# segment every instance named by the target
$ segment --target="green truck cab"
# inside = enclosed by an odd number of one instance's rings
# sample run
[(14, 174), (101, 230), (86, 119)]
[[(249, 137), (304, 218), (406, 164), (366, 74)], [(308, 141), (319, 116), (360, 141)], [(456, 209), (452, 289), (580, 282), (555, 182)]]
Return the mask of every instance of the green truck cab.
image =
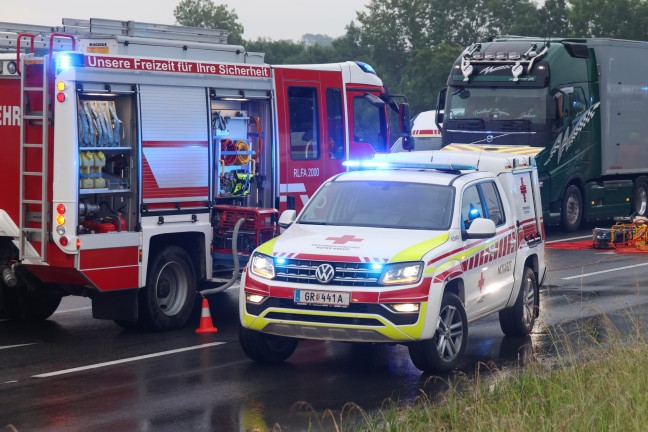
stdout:
[(567, 231), (575, 231), (583, 221), (591, 221), (634, 213), (644, 216), (648, 215), (648, 123), (645, 119), (648, 112), (648, 82), (644, 71), (648, 69), (648, 45), (642, 42), (608, 39), (552, 39), (517, 37), (502, 37), (489, 42), (474, 44), (465, 49), (453, 66), (445, 90), (441, 92), (437, 108), (437, 123), (441, 124), (443, 145), (450, 150), (484, 150), (514, 152), (527, 155), (535, 155), (540, 176), (544, 223), (559, 224)]

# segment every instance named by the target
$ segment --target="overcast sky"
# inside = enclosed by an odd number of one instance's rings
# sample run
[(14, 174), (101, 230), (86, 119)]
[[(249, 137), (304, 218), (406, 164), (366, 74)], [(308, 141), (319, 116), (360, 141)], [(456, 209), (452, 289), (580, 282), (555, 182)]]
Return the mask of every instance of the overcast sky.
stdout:
[[(363, 10), (369, 0), (254, 0), (222, 1), (214, 0), (214, 4), (226, 4), (230, 10), (234, 8), (244, 29), (244, 39), (253, 39), (265, 37), (275, 40), (284, 39), (300, 40), (302, 35), (307, 33), (324, 34), (334, 37), (339, 37), (345, 33), (345, 26), (356, 17), (356, 11)], [(61, 25), (62, 17), (80, 19), (101, 18), (162, 24), (175, 24), (173, 10), (181, 0), (107, 0), (103, 1), (91, 0), (2, 0), (0, 20), (5, 22), (56, 26)]]

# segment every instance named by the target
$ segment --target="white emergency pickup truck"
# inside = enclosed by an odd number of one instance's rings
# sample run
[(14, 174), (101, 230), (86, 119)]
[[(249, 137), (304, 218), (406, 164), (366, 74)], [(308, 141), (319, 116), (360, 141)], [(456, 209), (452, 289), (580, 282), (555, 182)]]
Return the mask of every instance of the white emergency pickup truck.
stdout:
[(530, 334), (539, 312), (539, 287), (545, 275), (544, 240), (539, 186), (534, 160), (526, 156), (470, 152), (451, 152), (442, 150), (393, 154), (363, 162), (347, 161), (347, 166), (361, 168), (335, 176), (322, 185), (299, 215), (289, 209), (281, 214), (280, 223), (287, 231), (256, 249), (243, 272), (240, 291), (241, 347), (251, 359), (261, 362), (282, 362), (292, 355), (300, 338), (372, 343), (399, 343), (407, 345), (413, 365), (425, 372), (446, 372), (458, 364), (466, 348), (468, 324), (498, 311), (503, 333), (518, 336)]

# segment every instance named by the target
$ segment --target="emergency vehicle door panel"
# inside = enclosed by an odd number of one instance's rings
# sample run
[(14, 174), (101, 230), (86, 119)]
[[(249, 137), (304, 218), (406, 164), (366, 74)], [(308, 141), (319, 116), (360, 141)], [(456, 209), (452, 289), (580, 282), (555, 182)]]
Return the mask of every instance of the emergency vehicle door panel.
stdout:
[(149, 208), (172, 208), (178, 203), (194, 203), (208, 201), (208, 189), (209, 167), (208, 148), (209, 126), (207, 93), (205, 88), (181, 88), (169, 86), (140, 85), (142, 153), (142, 201)]
[(528, 244), (528, 240), (535, 239), (541, 234), (541, 230), (535, 207), (535, 202), (533, 192), (533, 183), (531, 177), (531, 171), (523, 171), (521, 172), (515, 172), (513, 176), (513, 196), (515, 197), (513, 205), (515, 206), (518, 217), (518, 241), (521, 247)]
[[(4, 169), (0, 170), (0, 185), (18, 185), (20, 181), (20, 173), (19, 169), (20, 151), (19, 141), (20, 137), (20, 81), (16, 79), (5, 78), (0, 80), (0, 133), (3, 159), (16, 162), (3, 165)], [(19, 187), (6, 187), (0, 195), (0, 209), (6, 212), (15, 225), (19, 224)], [(0, 223), (0, 235), (11, 236), (8, 228), (4, 232), (3, 227)]]
[(379, 97), (379, 91), (371, 88), (363, 89), (355, 87), (347, 90), (347, 107), (349, 114), (349, 147), (350, 159), (365, 159), (370, 158), (376, 153), (386, 153), (389, 149), (389, 133), (386, 106)]
[(467, 229), (475, 218), (481, 217), (493, 220), (496, 226), (496, 235), (492, 238), (482, 240), (468, 239), (464, 241), (466, 257), (463, 262), (466, 311), (469, 319), (475, 318), (502, 306), (508, 300), (513, 281), (515, 250), (511, 238), (513, 223), (510, 216), (505, 213), (496, 185), (491, 180), (472, 184), (466, 187), (462, 193), (461, 210), (461, 224), (463, 230)]
[(279, 191), (280, 209), (293, 208), (299, 211), (326, 178), (343, 171), (341, 163), (344, 158), (343, 128), (342, 79), (339, 71), (314, 71), (295, 69), (275, 69), (277, 90), (278, 124), (280, 141), (279, 156), (281, 162)]

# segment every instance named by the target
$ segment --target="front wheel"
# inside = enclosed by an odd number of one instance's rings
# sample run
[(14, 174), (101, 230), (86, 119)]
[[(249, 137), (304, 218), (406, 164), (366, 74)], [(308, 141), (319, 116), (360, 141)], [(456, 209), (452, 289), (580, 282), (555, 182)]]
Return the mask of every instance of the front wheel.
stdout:
[(539, 309), (539, 300), (538, 289), (535, 274), (531, 268), (525, 267), (523, 273), (523, 280), (515, 303), (512, 307), (500, 311), (499, 314), (500, 327), (505, 334), (509, 336), (525, 336), (530, 334), (535, 322)]
[(436, 333), (432, 339), (413, 343), (409, 345), (410, 358), (415, 366), (422, 371), (429, 373), (435, 372), (442, 373), (448, 372), (458, 364), (466, 348), (467, 342), (468, 321), (463, 304), (454, 293), (448, 292), (443, 296)]
[(239, 326), (239, 342), (245, 354), (251, 359), (257, 362), (273, 364), (280, 363), (288, 359), (294, 352), (298, 344), (298, 340), (293, 338), (262, 333)]
[(577, 185), (570, 185), (566, 189), (562, 199), (561, 216), (561, 223), (565, 231), (570, 232), (576, 231), (579, 227), (583, 216), (583, 201), (581, 192)]
[(169, 246), (156, 255), (151, 261), (147, 277), (147, 283), (140, 293), (139, 310), (139, 327), (150, 327), (156, 330), (168, 330), (180, 328), (186, 324), (192, 312), (196, 296), (195, 272), (189, 256), (185, 250), (176, 246)]

